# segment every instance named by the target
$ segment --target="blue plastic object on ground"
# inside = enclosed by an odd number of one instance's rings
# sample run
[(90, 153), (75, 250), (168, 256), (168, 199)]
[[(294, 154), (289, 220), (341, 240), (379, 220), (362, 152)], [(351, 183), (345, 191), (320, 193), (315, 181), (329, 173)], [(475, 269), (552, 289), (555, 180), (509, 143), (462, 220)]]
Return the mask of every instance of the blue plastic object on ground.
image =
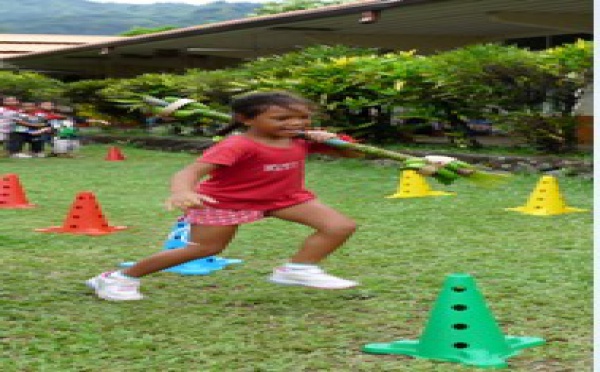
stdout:
[[(186, 263), (163, 270), (163, 271), (177, 273), (181, 275), (207, 275), (215, 271), (220, 270), (229, 265), (241, 263), (243, 260), (222, 258), (214, 256), (210, 256), (201, 259), (197, 259)], [(173, 227), (165, 242), (164, 247), (165, 250), (184, 248), (189, 241), (190, 225), (180, 218), (176, 224)], [(133, 266), (136, 262), (125, 262), (119, 265), (122, 267), (128, 267)]]

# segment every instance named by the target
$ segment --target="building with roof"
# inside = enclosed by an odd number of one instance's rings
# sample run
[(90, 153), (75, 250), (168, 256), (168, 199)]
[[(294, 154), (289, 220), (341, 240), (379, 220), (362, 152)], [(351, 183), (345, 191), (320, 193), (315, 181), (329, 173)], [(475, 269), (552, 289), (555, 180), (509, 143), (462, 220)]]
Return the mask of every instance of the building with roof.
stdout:
[(593, 0), (368, 0), (346, 4), (221, 22), (132, 37), (122, 37), (75, 45), (58, 45), (46, 50), (35, 50), (30, 53), (6, 55), (0, 59), (0, 67), (6, 69), (45, 71), (57, 76), (70, 76), (74, 78), (128, 77), (147, 72), (181, 72), (191, 68), (216, 69), (235, 65), (249, 59), (293, 51), (315, 45), (341, 45), (378, 48), (382, 50), (415, 50), (419, 53), (426, 54), (482, 42), (506, 42), (537, 49), (548, 47), (580, 38), (591, 39), (593, 32)]
[[(414, 50), (423, 55), (477, 43), (498, 42), (514, 44), (532, 49), (543, 49), (580, 39), (593, 39), (593, 0), (365, 0), (352, 3), (221, 22), (132, 37), (57, 35), (0, 35), (0, 68), (11, 70), (28, 70), (42, 72), (51, 76), (70, 79), (117, 77), (130, 77), (149, 72), (179, 73), (191, 68), (216, 69), (238, 65), (244, 61), (266, 56), (285, 53), (316, 45), (340, 45), (375, 48), (385, 51)], [(578, 135), (583, 142), (592, 142), (593, 105), (590, 85), (577, 112), (586, 132)]]
[(37, 53), (69, 47), (78, 46), (95, 43), (102, 43), (124, 39), (124, 37), (112, 36), (65, 35), (42, 34), (0, 34), (0, 58), (3, 59), (20, 56), (31, 53)]

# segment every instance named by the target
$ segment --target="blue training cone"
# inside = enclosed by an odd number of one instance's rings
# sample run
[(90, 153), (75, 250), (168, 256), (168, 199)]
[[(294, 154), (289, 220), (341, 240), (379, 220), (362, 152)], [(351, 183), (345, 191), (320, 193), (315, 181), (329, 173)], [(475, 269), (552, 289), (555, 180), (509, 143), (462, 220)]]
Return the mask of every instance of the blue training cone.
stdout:
[[(212, 256), (190, 261), (180, 265), (163, 270), (163, 271), (177, 273), (181, 275), (207, 275), (214, 271), (220, 270), (229, 265), (241, 263), (243, 260), (235, 259), (229, 259)], [(190, 229), (190, 225), (181, 219), (176, 223), (173, 227), (165, 242), (164, 247), (165, 250), (176, 249), (182, 248), (186, 246), (189, 240)], [(122, 267), (128, 267), (133, 266), (136, 262), (125, 262), (119, 265)]]

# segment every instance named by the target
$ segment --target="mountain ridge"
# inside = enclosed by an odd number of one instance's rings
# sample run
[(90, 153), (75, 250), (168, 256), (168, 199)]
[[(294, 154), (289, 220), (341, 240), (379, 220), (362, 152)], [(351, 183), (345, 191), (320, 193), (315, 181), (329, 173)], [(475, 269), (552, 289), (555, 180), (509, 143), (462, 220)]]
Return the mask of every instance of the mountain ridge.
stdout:
[(263, 5), (259, 3), (240, 3), (220, 1), (199, 5), (167, 3), (145, 4), (98, 3), (86, 0), (45, 0), (42, 7), (39, 0), (21, 0), (17, 2), (8, 1), (0, 7), (0, 33), (21, 34), (61, 34), (84, 35), (117, 35), (136, 27), (153, 28), (164, 26), (185, 27), (236, 19), (245, 18), (256, 9)]

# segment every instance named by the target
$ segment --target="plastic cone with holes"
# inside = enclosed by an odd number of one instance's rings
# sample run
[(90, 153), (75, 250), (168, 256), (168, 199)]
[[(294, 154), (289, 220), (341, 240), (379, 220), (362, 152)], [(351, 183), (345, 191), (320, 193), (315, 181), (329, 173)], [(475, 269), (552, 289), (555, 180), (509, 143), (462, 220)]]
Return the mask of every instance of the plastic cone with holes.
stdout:
[(29, 203), (25, 193), (20, 182), (18, 175), (14, 174), (7, 174), (0, 177), (0, 209), (17, 209), (32, 208), (36, 206)]
[(528, 200), (524, 206), (511, 208), (507, 208), (504, 210), (515, 211), (525, 214), (541, 216), (548, 216), (587, 211), (586, 209), (575, 208), (567, 206), (565, 200), (560, 191), (558, 182), (556, 178), (552, 176), (542, 176), (538, 182), (534, 190), (531, 194)]
[(426, 179), (414, 170), (403, 170), (401, 175), (397, 190), (394, 194), (386, 197), (387, 198), (410, 198), (434, 196), (441, 196), (454, 195), (454, 193), (441, 191), (432, 190)]
[(109, 226), (94, 194), (90, 192), (82, 192), (78, 193), (62, 226), (56, 226), (40, 229), (34, 231), (43, 232), (64, 233), (88, 235), (94, 236), (99, 235), (105, 235), (128, 228), (125, 226)]
[(376, 354), (396, 354), (443, 361), (455, 362), (483, 368), (504, 368), (508, 367), (506, 359), (520, 353), (521, 349), (541, 345), (545, 343), (544, 339), (533, 337), (519, 337), (503, 335), (491, 312), (487, 306), (472, 277), (466, 274), (452, 274), (447, 277), (440, 294), (430, 314), (429, 320), (419, 340), (400, 340), (389, 343), (378, 343), (368, 344), (363, 347), (364, 352)]

